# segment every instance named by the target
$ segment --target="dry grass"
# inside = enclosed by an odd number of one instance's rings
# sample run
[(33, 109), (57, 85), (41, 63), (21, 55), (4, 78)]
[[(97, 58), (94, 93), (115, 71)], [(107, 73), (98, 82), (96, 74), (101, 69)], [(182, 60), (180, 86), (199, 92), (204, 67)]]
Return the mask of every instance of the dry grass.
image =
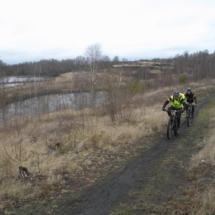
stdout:
[[(32, 187), (31, 183), (21, 183), (18, 179), (18, 166), (26, 166), (33, 176), (43, 176), (47, 179), (41, 183), (52, 185), (58, 183), (65, 183), (62, 174), (81, 172), (86, 166), (91, 167), (93, 156), (88, 157), (102, 149), (111, 153), (116, 153), (120, 152), (120, 148), (128, 144), (134, 144), (142, 138), (152, 135), (156, 131), (160, 131), (162, 127), (160, 121), (166, 122), (166, 115), (160, 111), (160, 103), (152, 107), (141, 108), (133, 108), (133, 116), (132, 123), (127, 122), (121, 123), (111, 124), (108, 116), (96, 116), (93, 110), (86, 109), (81, 111), (67, 110), (63, 112), (58, 112), (46, 115), (39, 118), (33, 118), (24, 120), (19, 122), (19, 132), (17, 132), (17, 124), (14, 126), (14, 119), (2, 130), (0, 144), (1, 148), (0, 155), (1, 177), (1, 185), (0, 198), (3, 199), (8, 196), (23, 198), (37, 196), (40, 191), (41, 186), (37, 185), (37, 189), (32, 191)], [(60, 142), (60, 148), (55, 150), (51, 153), (49, 153), (51, 147), (54, 147), (56, 142)], [(84, 111), (85, 120), (81, 119)], [(14, 185), (9, 188), (7, 187), (12, 183)], [(99, 162), (103, 162), (101, 158)]]
[[(215, 179), (214, 175), (215, 159), (215, 144), (214, 146), (215, 139), (214, 128), (215, 124), (214, 103), (209, 106), (209, 108), (205, 111), (206, 117), (209, 117), (209, 123), (207, 127), (208, 131), (201, 143), (199, 143), (202, 149), (197, 153), (191, 157), (191, 163), (190, 161), (189, 171), (192, 175), (193, 185), (193, 194), (199, 203), (199, 207), (197, 215), (214, 214), (215, 209), (214, 204), (215, 206), (215, 200), (214, 191), (215, 193), (214, 185)], [(206, 88), (202, 87), (203, 89), (207, 90)]]
[(202, 143), (202, 145), (204, 145), (203, 149), (198, 153), (192, 157), (191, 168), (197, 167), (199, 164), (200, 163), (208, 163), (212, 166), (214, 166), (215, 164), (215, 143), (214, 145), (215, 139), (214, 129), (215, 125), (215, 116), (211, 118), (208, 127), (209, 133), (205, 137)]
[[(108, 115), (102, 114), (103, 110), (99, 108), (95, 109), (86, 109), (78, 111), (68, 109), (63, 111), (47, 114), (39, 118), (24, 118), (18, 121), (14, 119), (9, 122), (5, 127), (1, 129), (0, 138), (0, 198), (2, 201), (11, 197), (23, 199), (41, 196), (45, 185), (50, 186), (62, 185), (66, 182), (65, 175), (69, 175), (80, 180), (80, 173), (84, 180), (88, 180), (88, 184), (95, 183), (95, 181), (88, 178), (84, 175), (86, 170), (95, 172), (97, 168), (94, 164), (96, 159), (97, 165), (103, 165), (111, 158), (99, 152), (104, 151), (115, 156), (121, 153), (121, 148), (130, 145), (135, 148), (135, 144), (143, 138), (154, 135), (157, 132), (161, 132), (166, 125), (167, 115), (161, 109), (163, 103), (167, 97), (171, 95), (174, 89), (170, 88), (165, 88), (147, 92), (142, 95), (137, 95), (132, 98), (133, 105), (127, 107), (132, 114), (132, 117), (130, 121), (111, 123)], [(18, 180), (18, 166), (26, 166), (34, 177), (41, 177), (38, 181), (24, 180)], [(67, 73), (55, 79), (52, 83), (59, 87), (65, 86), (69, 88), (72, 81), (73, 73)], [(204, 82), (197, 84), (193, 83), (189, 86), (195, 88), (196, 93), (207, 89), (211, 86), (206, 87)], [(211, 148), (204, 152), (210, 159), (214, 158), (214, 154), (209, 155)], [(61, 147), (51, 150), (58, 141)], [(179, 90), (184, 91), (185, 86), (176, 86)], [(215, 139), (211, 139), (211, 147), (214, 140)]]

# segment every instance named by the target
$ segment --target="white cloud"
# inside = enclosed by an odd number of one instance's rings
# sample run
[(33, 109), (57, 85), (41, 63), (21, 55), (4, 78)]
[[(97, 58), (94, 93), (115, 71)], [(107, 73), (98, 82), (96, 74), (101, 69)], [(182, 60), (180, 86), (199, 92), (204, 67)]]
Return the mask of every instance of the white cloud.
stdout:
[[(37, 59), (42, 58), (72, 58), (83, 54), (87, 46), (94, 43), (100, 43), (106, 55), (118, 56), (129, 58), (142, 58), (142, 56), (156, 57), (172, 57), (176, 54), (186, 51), (190, 52), (207, 49), (213, 53), (215, 45), (215, 41), (212, 35), (215, 35), (215, 2), (207, 0), (202, 1), (200, 0), (137, 0), (77, 0), (39, 0), (35, 1), (23, 0), (8, 0), (1, 3), (0, 14), (0, 59), (9, 62), (13, 62), (15, 57), (17, 62)], [(164, 51), (172, 49), (171, 52)], [(173, 56), (168, 55), (170, 52)]]

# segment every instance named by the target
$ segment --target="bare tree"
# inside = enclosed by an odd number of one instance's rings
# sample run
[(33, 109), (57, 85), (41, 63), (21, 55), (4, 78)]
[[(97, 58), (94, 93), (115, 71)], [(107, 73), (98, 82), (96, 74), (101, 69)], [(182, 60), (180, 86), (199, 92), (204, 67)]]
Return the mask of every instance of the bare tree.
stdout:
[(119, 61), (119, 56), (115, 56), (113, 59), (113, 62), (119, 62), (120, 60)]
[(102, 61), (106, 62), (110, 62), (110, 60), (109, 56), (105, 55), (103, 56), (102, 57)]
[(86, 50), (85, 55), (88, 67), (89, 67), (89, 73), (90, 71), (88, 78), (90, 90), (92, 92), (96, 91), (95, 90), (96, 81), (96, 77), (98, 70), (100, 61), (102, 60), (102, 56), (101, 45), (99, 44), (94, 44), (89, 46), (88, 46)]
[(81, 56), (79, 56), (75, 58), (74, 63), (75, 61), (76, 70), (80, 71), (83, 70), (83, 69), (85, 65), (85, 57)]

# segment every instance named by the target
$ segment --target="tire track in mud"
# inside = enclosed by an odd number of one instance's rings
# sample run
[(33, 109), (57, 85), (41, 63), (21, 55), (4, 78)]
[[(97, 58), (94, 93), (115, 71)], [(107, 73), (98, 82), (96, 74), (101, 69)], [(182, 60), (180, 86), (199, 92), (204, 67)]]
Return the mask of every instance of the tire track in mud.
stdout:
[[(69, 208), (65, 206), (66, 210), (62, 211), (61, 209), (61, 214), (84, 215), (102, 215), (109, 214), (120, 201), (127, 192), (141, 180), (144, 180), (144, 176), (146, 175), (147, 171), (151, 169), (156, 163), (165, 153), (171, 146), (175, 138), (168, 140), (164, 139), (156, 143), (156, 145), (147, 151), (143, 152), (140, 156), (136, 158), (130, 163), (119, 173), (104, 183), (95, 187), (93, 187), (86, 191), (81, 198), (81, 202), (75, 209)], [(195, 116), (203, 105), (213, 97), (215, 96), (215, 92), (200, 102), (195, 109)], [(183, 122), (180, 129), (181, 134), (185, 132), (187, 128), (186, 122)]]
[[(109, 213), (112, 209), (120, 200), (124, 195), (139, 179), (143, 177), (144, 173), (156, 162), (156, 158), (160, 157), (168, 148), (170, 144), (164, 141), (153, 148), (144, 153), (142, 156), (137, 158), (131, 163), (121, 172), (113, 177), (103, 185), (96, 187), (94, 187), (86, 192), (82, 200), (82, 204), (76, 210), (72, 211), (73, 215), (104, 215)], [(68, 214), (71, 214), (69, 211), (68, 210)]]

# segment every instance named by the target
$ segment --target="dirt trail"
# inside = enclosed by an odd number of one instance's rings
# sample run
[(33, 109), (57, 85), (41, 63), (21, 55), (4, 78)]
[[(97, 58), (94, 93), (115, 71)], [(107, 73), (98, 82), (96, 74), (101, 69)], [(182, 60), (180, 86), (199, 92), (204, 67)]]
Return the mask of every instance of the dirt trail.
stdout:
[[(121, 172), (113, 177), (105, 183), (99, 186), (92, 188), (85, 193), (83, 197), (82, 202), (72, 213), (74, 215), (102, 215), (109, 214), (112, 210), (121, 200), (131, 188), (136, 186), (140, 182), (147, 180), (147, 172), (156, 167), (166, 152), (172, 145), (175, 140), (176, 139), (170, 140), (163, 139), (163, 140), (157, 143), (154, 147), (149, 150), (145, 152), (139, 157), (134, 160)], [(195, 114), (196, 115), (201, 107), (211, 98), (215, 96), (215, 93), (214, 93), (199, 103), (196, 109)], [(180, 129), (181, 135), (186, 131), (187, 127), (184, 121)], [(68, 208), (63, 214), (72, 214)]]
[(135, 183), (144, 177), (144, 173), (153, 166), (158, 158), (168, 149), (169, 143), (163, 141), (155, 147), (146, 152), (140, 157), (137, 158), (131, 163), (121, 172), (117, 175), (116, 175), (104, 184), (101, 185), (88, 190), (82, 200), (84, 202), (71, 214), (78, 215), (82, 214), (85, 215), (100, 215), (108, 214), (117, 203), (120, 202), (121, 198), (126, 194), (129, 189), (135, 185)]
[[(31, 213), (28, 211), (23, 211), (21, 207), (17, 209), (17, 214), (35, 214), (78, 215), (105, 215), (110, 214), (123, 200), (128, 206), (131, 199), (129, 192), (131, 192), (138, 194), (138, 188), (144, 186), (153, 189), (155, 188), (161, 191), (157, 193), (151, 193), (146, 197), (146, 201), (151, 201), (154, 205), (161, 201), (161, 197), (160, 196), (161, 192), (167, 193), (167, 195), (163, 197), (162, 201), (167, 200), (168, 196), (174, 195), (175, 189), (179, 186), (184, 186), (185, 180), (181, 178), (181, 173), (179, 169), (179, 166), (190, 157), (190, 152), (192, 153), (195, 148), (191, 143), (187, 148), (184, 142), (184, 146), (186, 149), (186, 153), (184, 153), (183, 145), (178, 145), (174, 143), (182, 140), (182, 136), (190, 142), (189, 136), (186, 137), (187, 128), (186, 121), (181, 125), (180, 132), (180, 136), (171, 140), (167, 140), (165, 135), (161, 140), (156, 142), (153, 147), (143, 153), (128, 164), (122, 171), (108, 179), (104, 182), (85, 191), (81, 197), (77, 197), (77, 201), (71, 200), (70, 194), (61, 195), (63, 196), (57, 204), (58, 205), (50, 214), (49, 210), (52, 206), (46, 202), (43, 206), (38, 206), (37, 202), (31, 204)], [(197, 114), (199, 109), (211, 99), (209, 98), (215, 97), (215, 92), (199, 103), (196, 108), (195, 115)], [(151, 214), (145, 210), (137, 211), (131, 214)], [(171, 162), (171, 165), (166, 169), (166, 163)], [(162, 170), (165, 173), (162, 175)], [(168, 174), (171, 175), (168, 179)], [(147, 189), (146, 193), (149, 192)]]

